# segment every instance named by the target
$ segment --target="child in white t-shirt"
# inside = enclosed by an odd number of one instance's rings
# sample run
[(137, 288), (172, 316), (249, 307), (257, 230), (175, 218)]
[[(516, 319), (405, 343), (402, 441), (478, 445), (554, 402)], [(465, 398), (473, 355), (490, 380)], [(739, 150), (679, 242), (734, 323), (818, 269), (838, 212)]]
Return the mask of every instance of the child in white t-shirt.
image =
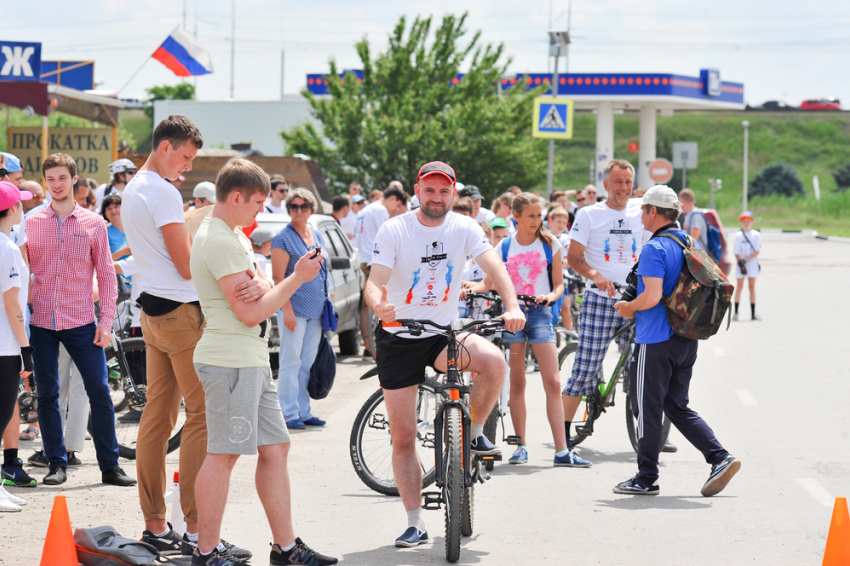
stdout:
[(257, 227), (251, 234), (250, 238), (258, 271), (261, 271), (267, 275), (267, 259), (271, 252), (272, 243), (274, 236), (273, 232), (269, 229), (264, 227)]
[(752, 229), (754, 218), (752, 211), (745, 211), (739, 217), (743, 229), (734, 235), (733, 250), (737, 260), (736, 269), (737, 286), (735, 295), (733, 320), (738, 320), (739, 314), (738, 310), (744, 279), (748, 278), (748, 283), (751, 309), (751, 320), (756, 321), (762, 320), (756, 312), (756, 297), (755, 288), (756, 280), (759, 276), (760, 266), (757, 258), (762, 248), (760, 233)]
[[(462, 287), (461, 298), (458, 303), (458, 317), (465, 318), (481, 319), (485, 318), (482, 311), (487, 307), (487, 302), (481, 299), (476, 299), (471, 310), (466, 299), (466, 290), (470, 289), (477, 283), (483, 280), (485, 273), (482, 268), (478, 265), (474, 258), (469, 258), (465, 264), (462, 276)], [(489, 223), (485, 222), (479, 222), (487, 237), (491, 245), (494, 245), (494, 233)]]

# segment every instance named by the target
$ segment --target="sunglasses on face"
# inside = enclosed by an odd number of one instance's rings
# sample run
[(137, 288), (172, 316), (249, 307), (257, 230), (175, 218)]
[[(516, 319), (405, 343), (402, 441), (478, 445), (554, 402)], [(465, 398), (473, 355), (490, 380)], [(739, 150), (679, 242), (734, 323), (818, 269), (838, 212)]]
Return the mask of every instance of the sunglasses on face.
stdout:
[(0, 168), (0, 178), (5, 177), (6, 177), (8, 173), (7, 169), (3, 168)]
[(305, 203), (300, 205), (296, 204), (291, 204), (287, 206), (290, 211), (296, 211), (301, 210), (299, 211), (306, 212), (312, 210), (312, 205), (308, 203)]
[(583, 198), (579, 198), (581, 199), (576, 199), (577, 202), (583, 202), (586, 200)]
[(290, 189), (283, 188), (285, 189), (278, 189), (277, 191), (280, 193), (285, 195), (288, 194), (289, 190)]

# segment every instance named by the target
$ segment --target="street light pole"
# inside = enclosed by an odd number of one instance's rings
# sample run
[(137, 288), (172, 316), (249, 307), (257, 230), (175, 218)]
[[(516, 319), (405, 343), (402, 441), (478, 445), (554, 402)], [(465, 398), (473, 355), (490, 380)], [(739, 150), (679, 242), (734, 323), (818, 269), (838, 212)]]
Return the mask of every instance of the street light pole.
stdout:
[(743, 211), (748, 210), (748, 130), (750, 123), (746, 119), (742, 123), (744, 130), (744, 148), (743, 171)]
[[(553, 188), (554, 167), (555, 145), (555, 139), (549, 139), (548, 167), (547, 168), (547, 191), (546, 196), (548, 201), (551, 196)], [(552, 87), (552, 96), (553, 98), (557, 96), (558, 75), (558, 53), (554, 57), (554, 73)]]

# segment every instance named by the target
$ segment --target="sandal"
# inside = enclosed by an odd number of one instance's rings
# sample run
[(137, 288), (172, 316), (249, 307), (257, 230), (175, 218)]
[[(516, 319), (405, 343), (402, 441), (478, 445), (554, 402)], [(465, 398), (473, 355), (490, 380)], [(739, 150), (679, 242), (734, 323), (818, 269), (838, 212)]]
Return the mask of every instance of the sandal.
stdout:
[(19, 439), (23, 441), (29, 441), (33, 440), (39, 436), (39, 430), (34, 428), (28, 428), (23, 431), (19, 434)]

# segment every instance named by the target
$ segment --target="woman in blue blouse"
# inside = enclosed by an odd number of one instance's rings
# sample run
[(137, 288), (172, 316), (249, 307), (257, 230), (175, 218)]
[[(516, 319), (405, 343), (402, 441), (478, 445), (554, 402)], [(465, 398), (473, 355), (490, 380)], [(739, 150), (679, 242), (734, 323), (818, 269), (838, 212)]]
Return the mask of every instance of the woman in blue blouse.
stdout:
[[(322, 332), (321, 317), (325, 299), (324, 282), (327, 271), (323, 269), (314, 280), (302, 285), (277, 314), (281, 338), (278, 395), (288, 429), (302, 429), (308, 426), (322, 426), (327, 423), (311, 414), (310, 399), (307, 389), (310, 371), (317, 354)], [(273, 239), (271, 257), (274, 283), (278, 284), (293, 272), (296, 262), (308, 251), (320, 246), (326, 261), (328, 257), (322, 235), (307, 223), (317, 206), (316, 200), (311, 192), (303, 188), (291, 189), (285, 203), (292, 222)]]

